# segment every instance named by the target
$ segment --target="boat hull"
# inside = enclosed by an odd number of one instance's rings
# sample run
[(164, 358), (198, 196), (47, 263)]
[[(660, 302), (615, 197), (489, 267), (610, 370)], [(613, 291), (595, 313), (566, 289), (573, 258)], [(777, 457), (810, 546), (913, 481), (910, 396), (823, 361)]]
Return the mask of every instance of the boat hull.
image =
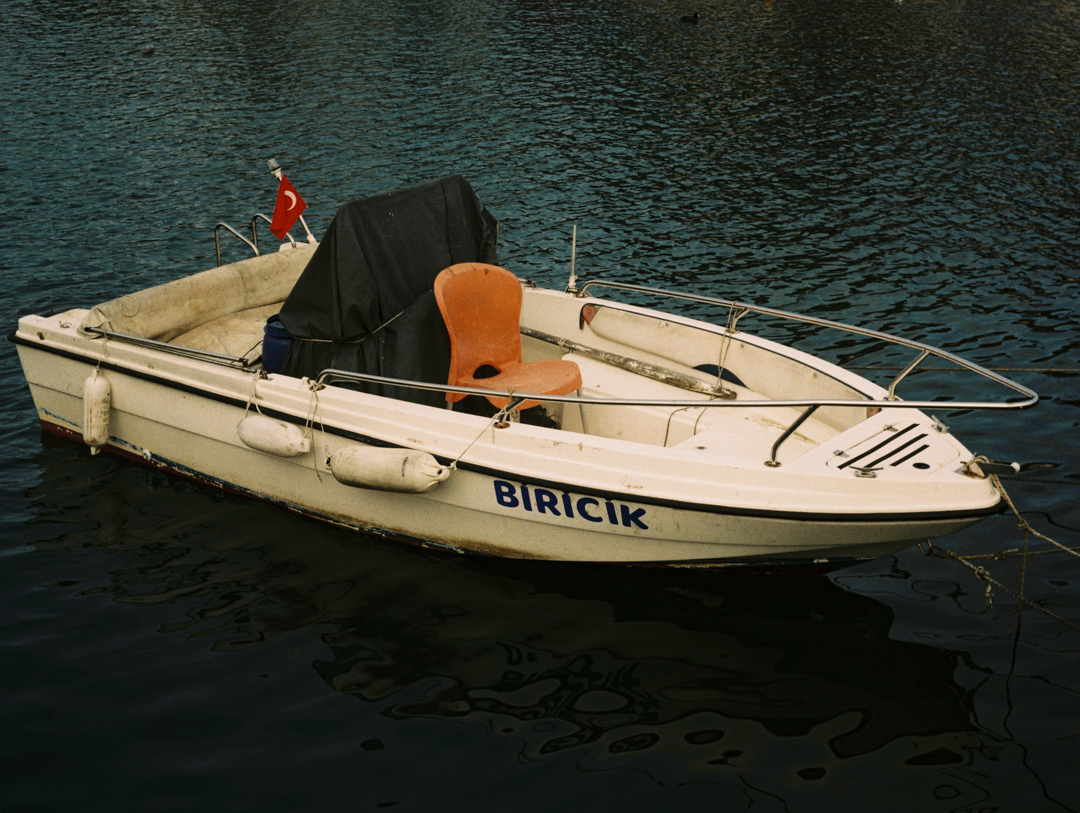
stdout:
[[(451, 448), (461, 449), (465, 438), (484, 437), (475, 454), (464, 457), (447, 481), (428, 493), (405, 494), (352, 487), (336, 481), (327, 463), (334, 450), (355, 444), (395, 445), (384, 428), (392, 413), (426, 409), (442, 420), (444, 412), (355, 393), (330, 394), (300, 387), (295, 379), (267, 381), (245, 371), (206, 368), (191, 360), (154, 357), (153, 351), (116, 346), (92, 358), (78, 339), (48, 345), (24, 338), (16, 340), (42, 425), (50, 433), (81, 440), (83, 382), (99, 366), (112, 384), (113, 398), (106, 450), (216, 487), (265, 500), (330, 522), (445, 549), (517, 558), (647, 565), (825, 569), (875, 557), (966, 527), (994, 509), (985, 505), (958, 511), (813, 512), (744, 506), (679, 498), (641, 489), (617, 471), (605, 478), (562, 477), (520, 464), (528, 455), (499, 457), (500, 431), (459, 415), (458, 438), (405, 430), (398, 437), (403, 446), (431, 452), (443, 463), (452, 462)], [(314, 440), (312, 452), (287, 459), (250, 448), (238, 438), (237, 423), (254, 409), (302, 427)], [(566, 453), (557, 443), (544, 441), (553, 457)], [(500, 467), (502, 458), (520, 462), (515, 466)], [(577, 472), (569, 463), (560, 471)]]

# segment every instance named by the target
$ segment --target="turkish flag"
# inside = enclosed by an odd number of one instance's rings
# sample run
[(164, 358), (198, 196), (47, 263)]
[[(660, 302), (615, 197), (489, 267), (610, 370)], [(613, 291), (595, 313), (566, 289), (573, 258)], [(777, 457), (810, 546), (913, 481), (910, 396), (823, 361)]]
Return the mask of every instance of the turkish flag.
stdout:
[(306, 208), (306, 203), (283, 174), (280, 180), (270, 231), (282, 241), (293, 226)]

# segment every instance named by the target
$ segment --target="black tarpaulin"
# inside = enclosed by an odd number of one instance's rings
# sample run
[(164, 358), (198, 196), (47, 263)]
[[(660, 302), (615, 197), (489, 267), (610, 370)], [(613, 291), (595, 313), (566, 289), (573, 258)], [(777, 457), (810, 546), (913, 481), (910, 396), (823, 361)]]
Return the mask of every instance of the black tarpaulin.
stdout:
[[(313, 377), (328, 368), (441, 384), (447, 381), (450, 357), (450, 341), (432, 291), (435, 276), (448, 266), (463, 262), (496, 263), (496, 221), (479, 202), (467, 181), (458, 176), (449, 176), (424, 184), (351, 202), (339, 209), (320, 244), (280, 310), (280, 320), (294, 339), (280, 371), (288, 375)], [(445, 405), (444, 393), (368, 384), (359, 387), (368, 392), (436, 406)]]

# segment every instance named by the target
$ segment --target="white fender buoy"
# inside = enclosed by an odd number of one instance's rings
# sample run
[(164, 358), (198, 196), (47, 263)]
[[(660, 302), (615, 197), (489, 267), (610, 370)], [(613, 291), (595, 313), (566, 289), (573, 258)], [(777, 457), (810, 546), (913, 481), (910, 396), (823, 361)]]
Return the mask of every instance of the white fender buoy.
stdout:
[(448, 478), (452, 471), (450, 467), (440, 465), (431, 454), (407, 449), (351, 446), (332, 453), (329, 463), (331, 471), (337, 480), (346, 485), (378, 490), (407, 493), (422, 493), (430, 490)]
[(243, 443), (252, 449), (277, 456), (292, 458), (308, 452), (311, 447), (310, 440), (299, 426), (258, 414), (252, 414), (243, 418), (237, 426), (238, 435)]
[(83, 439), (90, 447), (92, 455), (99, 453), (101, 448), (108, 442), (111, 404), (111, 385), (96, 367), (85, 382), (83, 394), (84, 406)]

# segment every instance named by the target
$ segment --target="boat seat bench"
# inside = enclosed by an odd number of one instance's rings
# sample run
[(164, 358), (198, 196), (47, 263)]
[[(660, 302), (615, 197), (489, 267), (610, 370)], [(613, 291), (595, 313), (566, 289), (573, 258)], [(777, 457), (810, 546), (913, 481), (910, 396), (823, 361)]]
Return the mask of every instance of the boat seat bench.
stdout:
[(302, 244), (290, 250), (243, 260), (117, 298), (93, 307), (82, 323), (83, 328), (89, 327), (241, 357), (262, 338), (262, 323), (279, 308), (292, 289), (316, 247)]

